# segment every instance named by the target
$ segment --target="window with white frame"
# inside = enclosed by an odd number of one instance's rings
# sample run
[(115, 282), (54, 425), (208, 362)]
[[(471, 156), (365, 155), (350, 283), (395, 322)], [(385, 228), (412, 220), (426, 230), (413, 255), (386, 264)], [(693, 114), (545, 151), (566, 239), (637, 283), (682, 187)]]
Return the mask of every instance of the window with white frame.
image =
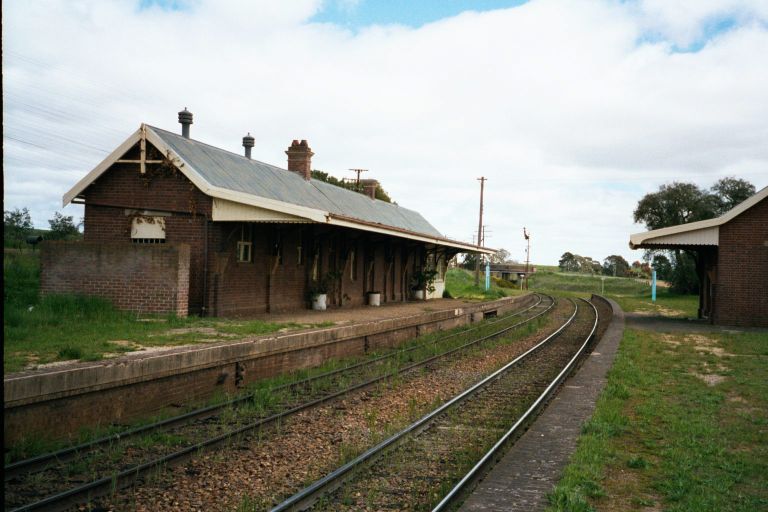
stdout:
[(251, 232), (251, 227), (244, 224), (241, 227), (240, 239), (237, 243), (236, 249), (237, 253), (237, 262), (242, 263), (248, 263), (252, 262), (253, 256), (253, 252)]

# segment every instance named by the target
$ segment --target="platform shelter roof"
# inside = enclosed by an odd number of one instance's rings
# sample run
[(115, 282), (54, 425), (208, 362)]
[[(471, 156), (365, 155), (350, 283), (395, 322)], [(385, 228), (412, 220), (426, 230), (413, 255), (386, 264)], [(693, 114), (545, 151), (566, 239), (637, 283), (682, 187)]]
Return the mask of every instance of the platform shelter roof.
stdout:
[(665, 249), (702, 247), (719, 245), (719, 227), (735, 218), (762, 201), (768, 198), (768, 187), (765, 187), (721, 216), (711, 219), (672, 226), (630, 235), (629, 245), (631, 249)]

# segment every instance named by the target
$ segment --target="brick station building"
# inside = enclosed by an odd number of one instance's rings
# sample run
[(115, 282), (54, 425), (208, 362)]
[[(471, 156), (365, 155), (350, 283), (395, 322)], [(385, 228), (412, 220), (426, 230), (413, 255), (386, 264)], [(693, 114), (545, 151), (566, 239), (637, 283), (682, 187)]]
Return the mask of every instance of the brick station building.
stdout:
[(287, 151), (287, 170), (249, 158), (254, 139), (249, 135), (243, 138), (244, 155), (235, 154), (192, 139), (188, 136), (193, 114), (180, 111), (181, 135), (143, 124), (102, 162), (65, 194), (62, 202), (85, 204), (84, 242), (43, 243), (41, 285), (43, 293), (73, 292), (104, 296), (121, 309), (217, 316), (289, 311), (308, 307), (308, 292), (330, 274), (336, 283), (328, 298), (331, 307), (359, 306), (366, 303), (367, 292), (380, 292), (382, 302), (410, 300), (414, 273), (430, 269), (438, 271), (434, 292), (426, 298), (442, 297), (447, 262), (458, 253), (479, 252), (488, 254), (493, 251), (445, 238), (417, 212), (374, 198), (375, 182), (366, 179), (366, 195), (311, 178), (311, 149), (305, 140), (294, 140)]
[(683, 249), (695, 252), (700, 285), (699, 318), (709, 319), (713, 324), (768, 327), (768, 186), (719, 217), (630, 235), (630, 249)]

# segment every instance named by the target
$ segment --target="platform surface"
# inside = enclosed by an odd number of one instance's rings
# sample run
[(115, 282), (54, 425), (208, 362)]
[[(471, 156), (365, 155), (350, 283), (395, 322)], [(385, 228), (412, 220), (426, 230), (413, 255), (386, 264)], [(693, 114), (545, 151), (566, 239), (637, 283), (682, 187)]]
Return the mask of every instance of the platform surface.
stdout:
[(462, 506), (460, 511), (495, 511), (502, 512), (543, 510), (548, 505), (547, 496), (558, 482), (571, 455), (575, 450), (582, 426), (592, 415), (597, 400), (606, 383), (606, 375), (613, 363), (624, 329), (624, 314), (614, 301), (610, 301), (614, 313), (613, 320), (603, 337), (578, 372), (567, 380), (558, 394), (528, 430), (483, 479)]

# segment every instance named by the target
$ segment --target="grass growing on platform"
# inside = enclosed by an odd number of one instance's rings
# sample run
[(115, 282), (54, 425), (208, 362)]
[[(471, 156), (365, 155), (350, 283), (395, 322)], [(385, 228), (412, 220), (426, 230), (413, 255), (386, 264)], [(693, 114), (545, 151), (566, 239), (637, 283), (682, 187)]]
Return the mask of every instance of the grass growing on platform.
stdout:
[[(34, 365), (67, 360), (98, 360), (106, 356), (142, 349), (144, 347), (180, 345), (271, 333), (283, 329), (295, 329), (307, 326), (293, 323), (275, 323), (253, 320), (221, 320), (208, 318), (142, 315), (115, 310), (107, 301), (98, 298), (72, 295), (39, 297), (39, 254), (29, 251), (4, 253), (4, 372), (15, 372)], [(327, 322), (321, 326), (333, 325)]]
[(768, 510), (768, 348), (764, 334), (740, 333), (695, 335), (687, 334), (661, 334), (635, 330), (626, 330), (618, 355), (594, 414), (584, 427), (575, 454), (550, 499), (550, 511), (637, 510), (702, 511), (741, 511)]

